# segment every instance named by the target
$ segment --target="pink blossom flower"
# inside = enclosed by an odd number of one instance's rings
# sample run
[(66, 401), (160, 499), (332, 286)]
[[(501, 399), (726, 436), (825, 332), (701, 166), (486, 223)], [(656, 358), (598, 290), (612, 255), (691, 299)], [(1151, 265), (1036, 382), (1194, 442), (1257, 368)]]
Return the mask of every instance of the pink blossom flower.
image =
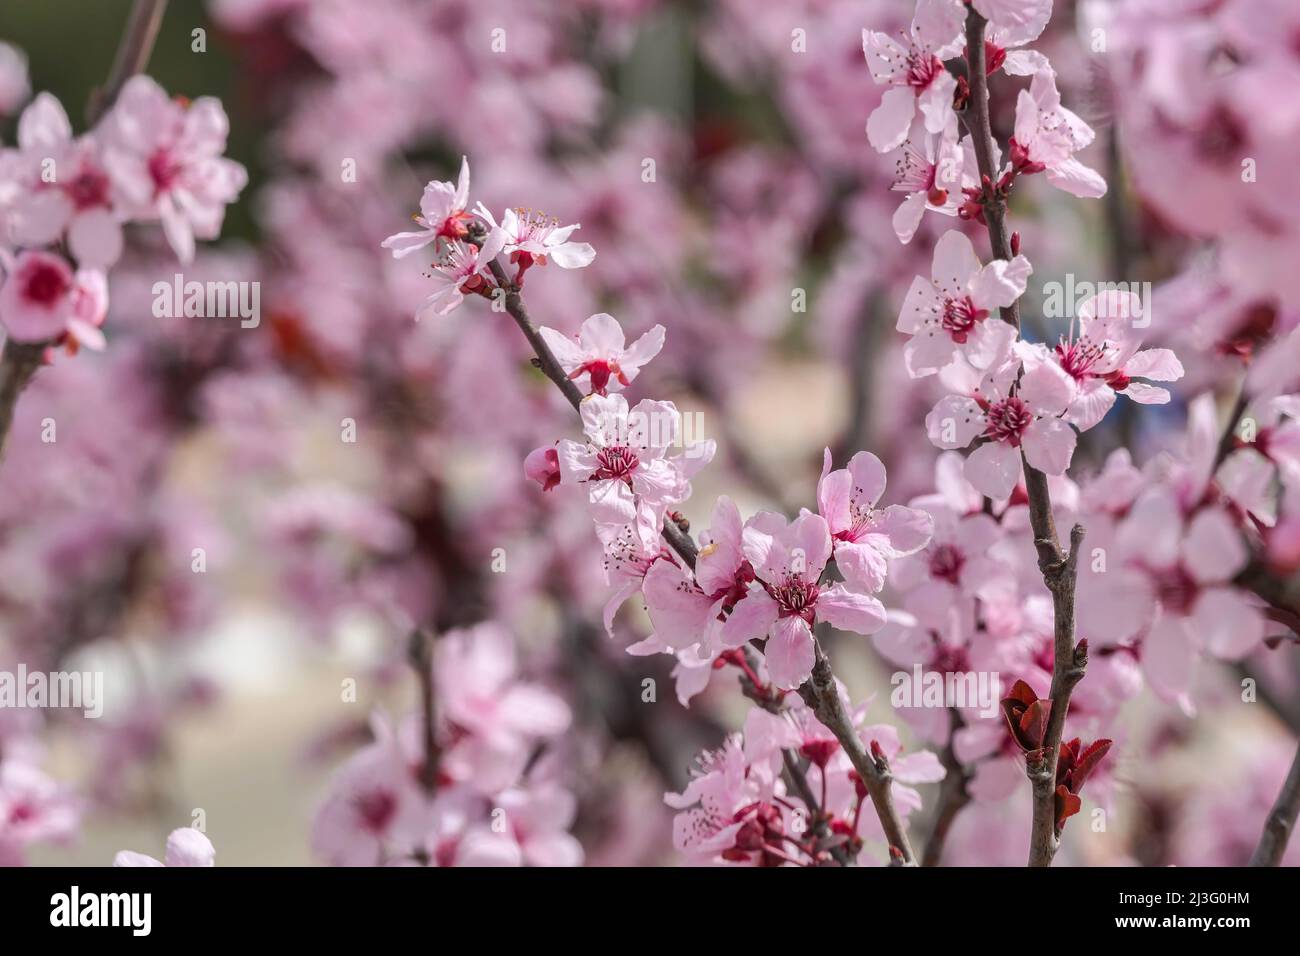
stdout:
[[(958, 512), (935, 495), (913, 500), (913, 505), (922, 505), (933, 519), (933, 536), (925, 550), (897, 562), (892, 583), (905, 594), (905, 606), (928, 627), (947, 631), (954, 625), (949, 615), (960, 609), (959, 619), (973, 618), (972, 600), (977, 597), (989, 598), (994, 590), (1002, 590), (1014, 582), (1014, 573), (996, 554), (996, 549), (1006, 536), (995, 518), (981, 511)], [(955, 471), (961, 468), (960, 457), (948, 452), (937, 465)]]
[(965, 15), (961, 0), (918, 0), (906, 47), (884, 33), (863, 30), (863, 49), (871, 74), (877, 83), (890, 85), (880, 104), (868, 120), (867, 131), (870, 144), (880, 152), (889, 152), (903, 143), (919, 108), (928, 133), (941, 133), (948, 124), (957, 83), (942, 62), (958, 52), (962, 45), (961, 33)]
[(98, 306), (92, 308), (86, 303), (95, 302), (102, 288), (90, 272), (79, 279), (87, 285), (79, 287), (79, 280), (67, 262), (58, 254), (36, 251), (23, 251), (11, 260), (6, 257), (0, 260), (5, 272), (4, 282), (0, 289), (0, 322), (13, 340), (23, 342), (53, 341), (64, 333), (74, 318), (86, 323), (76, 311), (79, 306), (90, 310), (81, 314), (92, 317)]
[(1008, 49), (1022, 46), (1038, 38), (1046, 27), (1052, 12), (1052, 0), (972, 0), (972, 5), (989, 21), (986, 31), (986, 67), (990, 73), (1000, 68), (1010, 75), (1030, 76), (1042, 70), (1051, 70), (1047, 57), (1037, 51)]
[(429, 828), (431, 812), (393, 733), (383, 721), (375, 721), (376, 741), (353, 754), (334, 775), (326, 797), (317, 810), (312, 822), (310, 838), (313, 852), (329, 864), (336, 866), (378, 866), (407, 854), (422, 843)]
[(791, 523), (778, 513), (761, 512), (745, 523), (742, 546), (758, 580), (743, 601), (746, 611), (744, 621), (750, 640), (768, 636), (765, 657), (773, 682), (780, 688), (795, 688), (810, 676), (815, 660), (812, 628), (819, 620), (862, 634), (871, 634), (885, 622), (885, 609), (875, 597), (852, 590), (843, 584), (825, 586), (819, 582), (833, 548), (828, 525), (822, 516), (805, 511)]
[(1141, 333), (1133, 324), (1141, 318), (1143, 305), (1135, 293), (1110, 290), (1086, 299), (1078, 307), (1078, 334), (1062, 339), (1054, 351), (1054, 358), (1076, 383), (1076, 393), (1064, 418), (1084, 431), (1099, 423), (1115, 402), (1117, 393), (1141, 404), (1166, 404), (1171, 399), (1168, 390), (1134, 380), (1144, 378), (1159, 381), (1177, 381), (1185, 372), (1176, 355), (1169, 349), (1141, 349)]
[(441, 719), (450, 727), (440, 770), (453, 781), (465, 783), (489, 795), (516, 782), (524, 770), (537, 740), (557, 736), (569, 728), (573, 715), (563, 699), (546, 687), (520, 679), (514, 641), (502, 626), (489, 622), (474, 627), (447, 632), (437, 639), (434, 652), (434, 678)]
[[(115, 262), (121, 252), (123, 240), (119, 216), (112, 203), (112, 183), (101, 158), (98, 143), (90, 136), (74, 139), (71, 126), (60, 102), (48, 93), (40, 93), (24, 111), (19, 121), (18, 142), (29, 170), (24, 189), (12, 208), (15, 238), (23, 245), (45, 245), (58, 241), (66, 231), (70, 251), (82, 266), (107, 267)], [(52, 169), (55, 178), (47, 181), (46, 175)]]
[(1016, 109), (1014, 135), (1009, 143), (1013, 169), (1026, 174), (1045, 171), (1048, 181), (1059, 188), (1081, 198), (1098, 198), (1106, 193), (1106, 181), (1095, 171), (1079, 162), (1072, 154), (1092, 143), (1095, 135), (1092, 129), (1075, 114), (1062, 106), (1054, 72), (1045, 69), (1034, 74), (1029, 91), (1020, 91)]
[(465, 788), (452, 788), (438, 792), (429, 804), (429, 820), (421, 846), (409, 855), (389, 860), (395, 865), (411, 866), (424, 865), (439, 867), (519, 867), (525, 864), (521, 846), (512, 834), (494, 828), (487, 818), (484, 799)]
[(915, 378), (931, 374), (948, 365), (959, 352), (980, 368), (987, 367), (1015, 336), (1015, 329), (1000, 319), (989, 321), (991, 310), (1008, 307), (1022, 295), (1033, 267), (1023, 255), (1010, 260), (995, 260), (982, 267), (967, 236), (957, 230), (949, 230), (936, 242), (930, 280), (917, 276), (913, 281), (901, 309), (896, 329), (911, 335), (904, 352), (909, 371)]
[(1010, 497), (1022, 474), (1021, 453), (1031, 466), (1049, 475), (1062, 475), (1069, 466), (1076, 444), (1075, 433), (1061, 417), (1075, 393), (1072, 379), (1044, 354), (1041, 360), (1025, 363), (1022, 377), (1020, 361), (1014, 358), (985, 374), (974, 396), (950, 395), (940, 400), (926, 417), (926, 428), (932, 442), (942, 449), (960, 449), (979, 439), (982, 443), (967, 457), (963, 471), (967, 480), (984, 495), (999, 500)]
[(193, 827), (181, 827), (171, 832), (167, 838), (164, 859), (160, 861), (150, 856), (132, 851), (119, 851), (113, 861), (113, 867), (211, 867), (215, 865), (215, 850), (207, 836), (201, 831)]
[(26, 98), (30, 91), (26, 56), (18, 48), (0, 40), (0, 116), (12, 115)]
[(1231, 584), (1250, 559), (1241, 530), (1226, 508), (1214, 504), (1185, 510), (1169, 487), (1157, 486), (1142, 494), (1118, 529), (1103, 571), (1090, 566), (1080, 574), (1079, 624), (1087, 633), (1106, 636), (1103, 644), (1141, 636), (1141, 661), (1148, 683), (1159, 696), (1192, 711), (1191, 695), (1197, 660), (1203, 653), (1235, 661), (1257, 646), (1264, 636), (1264, 619), (1255, 599)]
[(193, 260), (195, 239), (214, 239), (219, 234), (226, 204), (233, 202), (246, 184), (248, 175), (242, 165), (224, 157), (229, 122), (219, 100), (202, 96), (187, 106), (172, 99), (149, 76), (135, 75), (126, 84), (104, 123), (105, 163), (127, 213), (136, 218), (160, 220), (169, 243), (182, 263)]
[[(610, 589), (603, 612), (603, 621), (607, 632), (612, 638), (614, 617), (625, 601), (641, 590), (649, 571), (662, 559), (676, 567), (661, 539), (661, 512), (651, 506), (647, 501), (635, 501), (632, 517), (624, 523), (597, 523), (596, 530), (603, 547), (603, 570), (606, 584)], [(667, 644), (655, 650), (668, 650)]]
[(476, 212), (504, 237), (504, 249), (509, 254), (511, 262), (519, 266), (516, 283), (530, 265), (543, 265), (552, 260), (564, 270), (588, 266), (595, 259), (595, 250), (590, 244), (571, 241), (570, 237), (581, 225), (573, 224), (561, 227), (557, 220), (535, 211), (511, 208), (506, 209), (499, 225), (491, 213), (480, 203)]
[(670, 447), (681, 444), (681, 417), (672, 403), (644, 399), (630, 410), (625, 399), (619, 394), (605, 396), (593, 394), (584, 399), (580, 410), (588, 442), (584, 444), (565, 439), (557, 444), (562, 483), (586, 483), (595, 520), (618, 524), (630, 520), (635, 512), (634, 499), (639, 497), (657, 507), (682, 502), (690, 495), (689, 478), (712, 458), (715, 447), (713, 441), (691, 441), (684, 444), (680, 455), (668, 455)]
[(955, 216), (962, 200), (964, 152), (957, 142), (955, 118), (940, 134), (926, 133), (923, 122), (915, 122), (907, 138), (899, 148), (891, 190), (908, 194), (891, 219), (898, 239), (905, 244), (911, 241), (920, 225), (924, 212), (929, 209), (947, 216)]
[(435, 282), (436, 288), (425, 300), (415, 317), (418, 322), (426, 317), (447, 315), (460, 306), (467, 294), (484, 294), (491, 286), (488, 267), (500, 252), (503, 239), (500, 233), (494, 231), (488, 235), (482, 248), (473, 243), (457, 240), (445, 243), (431, 265), (432, 271), (424, 275)]
[(885, 490), (886, 472), (882, 462), (870, 452), (859, 452), (851, 458), (846, 469), (831, 471), (832, 453), (828, 447), (824, 452), (823, 470), (817, 487), (818, 511), (826, 520), (833, 542), (833, 554), (838, 567), (851, 587), (873, 593), (884, 586), (888, 561), (917, 553), (930, 541), (934, 526), (931, 517), (923, 511), (899, 505), (891, 505), (879, 510), (875, 507)]
[(622, 328), (613, 317), (605, 313), (597, 313), (584, 321), (575, 342), (572, 338), (548, 327), (543, 327), (538, 330), (570, 379), (581, 382), (585, 379), (591, 393), (605, 396), (609, 390), (620, 391), (634, 380), (641, 368), (659, 353), (664, 344), (665, 332), (663, 325), (656, 325), (627, 347)]
[(723, 862), (762, 866), (780, 865), (789, 859), (781, 845), (785, 831), (782, 815), (773, 802), (776, 784), (776, 755), (751, 762), (746, 756), (741, 734), (730, 735), (719, 750), (701, 754), (689, 785), (679, 794), (665, 794), (665, 803), (680, 811), (673, 820), (673, 841), (675, 848), (697, 863)]
[(511, 836), (519, 847), (522, 861), (526, 865), (544, 867), (576, 867), (582, 864), (584, 856), (581, 843), (568, 832), (576, 816), (577, 802), (572, 793), (552, 783), (538, 786), (510, 788), (497, 796), (497, 805), (503, 812)]
[(646, 574), (643, 588), (647, 609), (659, 640), (666, 649), (681, 650), (702, 642), (715, 657), (718, 650), (743, 646), (754, 631), (748, 615), (757, 607), (745, 602), (755, 575), (742, 549), (743, 530), (739, 509), (724, 495), (715, 504), (708, 533), (700, 537), (702, 542), (693, 575), (672, 559), (655, 563)]
[(544, 491), (548, 491), (560, 483), (561, 477), (559, 465), (558, 454), (554, 446), (543, 446), (534, 450), (525, 458), (524, 469), (527, 478), (538, 483)]
[(26, 847), (38, 842), (65, 840), (74, 834), (83, 810), (68, 788), (53, 779), (19, 753), (7, 754), (0, 762), (0, 859), (21, 861)]
[(417, 231), (397, 233), (385, 239), (381, 245), (392, 250), (394, 258), (402, 258), (440, 239), (450, 241), (463, 239), (467, 234), (466, 221), (471, 217), (467, 211), (470, 175), (467, 157), (463, 157), (457, 184), (454, 188), (450, 182), (430, 181), (425, 187), (420, 204), (420, 213), (412, 218), (422, 228)]

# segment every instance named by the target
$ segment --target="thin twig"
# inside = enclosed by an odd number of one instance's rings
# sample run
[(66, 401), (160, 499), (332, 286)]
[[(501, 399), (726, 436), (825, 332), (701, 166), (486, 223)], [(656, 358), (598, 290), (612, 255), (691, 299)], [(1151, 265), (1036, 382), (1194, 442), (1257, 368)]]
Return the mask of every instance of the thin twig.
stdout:
[(435, 638), (431, 631), (421, 628), (412, 632), (408, 649), (409, 660), (416, 673), (420, 690), (420, 705), (422, 740), (424, 756), (419, 775), (420, 783), (427, 793), (433, 794), (437, 787), (441, 752), (437, 738), (437, 715), (435, 685), (433, 669), (433, 645)]
[(1283, 787), (1266, 821), (1260, 841), (1250, 861), (1252, 866), (1278, 866), (1281, 860), (1300, 813), (1300, 748), (1296, 754)]
[(892, 800), (892, 775), (885, 760), (868, 754), (839, 695), (830, 661), (817, 641), (815, 647), (816, 658), (811, 678), (798, 690), (801, 696), (820, 722), (834, 734), (864, 783), (880, 821), (893, 858), (908, 866), (914, 866), (916, 861), (906, 829)]
[(941, 761), (946, 771), (938, 801), (938, 809), (930, 836), (925, 844), (921, 865), (927, 867), (938, 866), (942, 858), (943, 850), (952, 825), (959, 813), (971, 801), (968, 784), (972, 774), (956, 756), (954, 746), (955, 733), (965, 725), (958, 708), (949, 708), (951, 720), (948, 742), (941, 754)]
[[(1076, 647), (1074, 613), (1078, 552), (1085, 530), (1078, 524), (1072, 529), (1070, 552), (1063, 552), (1055, 526), (1047, 477), (1024, 460), (1023, 465), (1031, 525), (1039, 567), (1054, 602), (1054, 658), (1051, 690), (1052, 710), (1042, 749), (1028, 764), (1034, 799), (1029, 866), (1050, 866), (1060, 842), (1055, 826), (1054, 787), (1057, 760), (1072, 690), (1083, 676), (1088, 654), (1085, 642)], [(963, 119), (973, 139), (973, 146), (984, 187), (983, 211), (993, 256), (1008, 261), (1014, 258), (1006, 222), (1006, 199), (996, 187), (999, 172), (994, 166), (994, 143), (990, 119), (984, 41), (987, 22), (972, 5), (968, 12), (965, 27), (970, 93)], [(1022, 327), (1018, 301), (1002, 311), (1002, 317), (1018, 330)]]
[(31, 380), (42, 363), (47, 343), (19, 343), (8, 339), (0, 352), (0, 455), (2, 455), (12, 423), (18, 396)]
[(167, 0), (135, 0), (105, 85), (92, 93), (87, 109), (87, 121), (92, 126), (110, 109), (126, 83), (131, 77), (144, 71), (150, 58), (167, 5)]

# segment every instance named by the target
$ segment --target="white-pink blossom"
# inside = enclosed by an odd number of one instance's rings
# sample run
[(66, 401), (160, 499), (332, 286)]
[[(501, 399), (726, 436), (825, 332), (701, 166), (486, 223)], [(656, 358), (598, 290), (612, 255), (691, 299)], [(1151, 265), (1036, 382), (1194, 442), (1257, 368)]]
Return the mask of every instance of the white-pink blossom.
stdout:
[(182, 263), (193, 260), (196, 239), (214, 239), (219, 235), (226, 205), (234, 201), (248, 181), (244, 166), (224, 157), (229, 124), (220, 100), (205, 96), (185, 105), (172, 98), (149, 76), (137, 75), (128, 80), (102, 126), (105, 150), (104, 162), (116, 190), (119, 204), (131, 218), (160, 221), (169, 243)]
[(422, 228), (415, 231), (401, 232), (388, 237), (380, 245), (393, 251), (394, 258), (402, 258), (440, 239), (449, 241), (462, 239), (467, 235), (468, 205), (470, 174), (467, 157), (463, 157), (457, 184), (441, 181), (431, 181), (426, 185), (421, 198), (420, 213), (412, 218)]
[(1022, 474), (1021, 455), (1033, 467), (1049, 475), (1063, 475), (1071, 462), (1077, 439), (1071, 427), (1061, 418), (1074, 394), (1073, 382), (1061, 367), (1048, 359), (1044, 348), (1041, 358), (1023, 364), (1013, 357), (987, 372), (973, 395), (949, 395), (938, 402), (926, 417), (926, 430), (933, 444), (943, 449), (961, 449), (980, 439), (980, 444), (966, 459), (963, 472), (967, 480), (984, 495), (997, 500), (1009, 498)]
[(584, 321), (575, 342), (573, 338), (548, 327), (543, 327), (538, 330), (570, 379), (587, 384), (591, 393), (603, 395), (610, 391), (620, 391), (633, 381), (642, 367), (658, 354), (664, 345), (665, 331), (663, 325), (655, 325), (630, 345), (626, 345), (622, 328), (613, 317), (605, 313), (597, 313)]
[(874, 593), (884, 586), (889, 561), (916, 553), (927, 545), (933, 532), (933, 520), (924, 511), (900, 505), (890, 505), (880, 509), (876, 506), (886, 487), (886, 470), (879, 458), (869, 452), (859, 452), (850, 459), (847, 468), (833, 471), (831, 453), (828, 447), (824, 452), (822, 473), (817, 488), (818, 511), (825, 518), (833, 543), (833, 556), (847, 583), (852, 587)]
[(969, 239), (957, 230), (948, 230), (935, 245), (930, 280), (917, 275), (909, 289), (898, 318), (897, 329), (912, 336), (903, 349), (909, 372), (915, 377), (928, 375), (947, 367), (958, 352), (982, 369), (1004, 352), (1016, 333), (1014, 328), (999, 318), (991, 318), (992, 310), (1010, 307), (1023, 293), (1033, 266), (1020, 254), (1009, 261), (998, 259), (982, 266)]
[(962, 28), (965, 18), (965, 7), (960, 0), (918, 0), (905, 46), (884, 33), (863, 30), (863, 51), (875, 82), (891, 87), (884, 94), (880, 104), (868, 119), (867, 132), (871, 145), (880, 152), (888, 152), (899, 147), (906, 138), (918, 111), (923, 115), (926, 131), (939, 134), (949, 123), (957, 80), (944, 68), (943, 61), (962, 49)]
[(1074, 113), (1062, 106), (1054, 72), (1045, 68), (1034, 74), (1029, 90), (1021, 90), (1017, 102), (1013, 136), (1010, 143), (1010, 158), (1014, 169), (1022, 173), (1045, 172), (1048, 181), (1059, 188), (1081, 198), (1099, 198), (1105, 194), (1107, 186), (1102, 176), (1076, 159), (1073, 154), (1089, 145), (1095, 137), (1093, 129)]

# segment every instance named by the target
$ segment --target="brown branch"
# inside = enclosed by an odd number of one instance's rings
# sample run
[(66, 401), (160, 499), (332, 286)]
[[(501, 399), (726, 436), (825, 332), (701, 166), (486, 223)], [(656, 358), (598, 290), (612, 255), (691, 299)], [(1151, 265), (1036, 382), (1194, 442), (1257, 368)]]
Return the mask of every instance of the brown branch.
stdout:
[(1060, 834), (1056, 826), (1055, 799), (1056, 769), (1070, 699), (1073, 689), (1085, 675), (1088, 651), (1086, 639), (1075, 644), (1075, 587), (1077, 579), (1077, 563), (1084, 532), (1080, 524), (1072, 528), (1070, 553), (1063, 561), (1044, 572), (1044, 580), (1052, 594), (1054, 614), (1054, 640), (1053, 675), (1049, 695), (1053, 703), (1041, 751), (1027, 757), (1027, 769), (1033, 790), (1033, 814), (1029, 866), (1049, 867), (1058, 848)]
[(126, 83), (131, 77), (144, 71), (152, 52), (167, 4), (167, 0), (135, 0), (106, 84), (92, 93), (87, 109), (87, 123), (92, 126), (110, 109)]
[(1282, 789), (1267, 819), (1258, 845), (1250, 861), (1250, 866), (1275, 866), (1279, 865), (1300, 812), (1300, 749), (1298, 749)]
[(956, 733), (964, 724), (958, 708), (949, 708), (951, 718), (948, 742), (941, 754), (941, 762), (946, 772), (938, 800), (938, 809), (930, 836), (924, 847), (921, 865), (927, 867), (939, 866), (944, 847), (952, 825), (959, 813), (971, 801), (968, 786), (972, 773), (956, 757), (953, 740)]
[(868, 754), (840, 698), (829, 659), (817, 641), (815, 645), (816, 659), (811, 678), (799, 689), (800, 695), (820, 722), (832, 732), (847, 754), (866, 787), (890, 847), (890, 856), (905, 865), (912, 866), (917, 863), (906, 830), (892, 799), (892, 775), (883, 757), (878, 759)]
[(2, 455), (12, 423), (18, 396), (29, 383), (42, 364), (44, 352), (49, 343), (22, 343), (7, 339), (0, 354), (0, 455)]
[(419, 774), (420, 783), (427, 793), (433, 794), (437, 787), (441, 752), (437, 738), (437, 716), (433, 662), (433, 644), (436, 636), (429, 630), (422, 628), (412, 632), (408, 649), (408, 658), (417, 676), (420, 689), (420, 706), (422, 739), (424, 758)]
[[(1054, 655), (1051, 697), (1054, 706), (1039, 757), (1028, 764), (1034, 799), (1029, 866), (1049, 866), (1060, 843), (1055, 825), (1054, 786), (1057, 760), (1072, 689), (1083, 677), (1087, 659), (1086, 642), (1075, 646), (1074, 610), (1078, 551), (1085, 530), (1077, 524), (1072, 528), (1070, 553), (1063, 552), (1053, 519), (1050, 492), (1046, 476), (1024, 460), (1023, 465), (1034, 543), (1044, 581), (1052, 595), (1054, 614)], [(993, 257), (1009, 261), (1014, 257), (1006, 221), (1006, 198), (997, 187), (998, 171), (994, 166), (994, 143), (989, 112), (989, 98), (984, 48), (986, 21), (973, 6), (969, 9), (965, 27), (970, 94), (963, 119), (970, 132), (983, 187), (982, 206)], [(1018, 301), (1002, 311), (1002, 317), (1020, 331), (1021, 323)]]
[(1218, 470), (1232, 450), (1236, 447), (1235, 434), (1236, 427), (1246, 409), (1249, 402), (1244, 384), (1234, 403), (1216, 449), (1216, 453), (1211, 470), (1211, 475)]

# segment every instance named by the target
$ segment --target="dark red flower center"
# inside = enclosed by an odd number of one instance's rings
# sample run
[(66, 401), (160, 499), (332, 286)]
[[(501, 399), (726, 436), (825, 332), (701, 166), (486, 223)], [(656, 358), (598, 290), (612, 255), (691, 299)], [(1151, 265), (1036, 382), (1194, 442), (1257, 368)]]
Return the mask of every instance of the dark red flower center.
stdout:
[(639, 459), (633, 450), (625, 446), (610, 446), (600, 450), (597, 454), (597, 467), (591, 476), (593, 480), (622, 480), (631, 483), (633, 473), (639, 465)]
[(1008, 443), (1018, 448), (1024, 432), (1033, 421), (1033, 416), (1024, 402), (1018, 396), (1011, 396), (990, 406), (986, 413), (986, 427), (983, 435), (987, 438)]
[(954, 585), (959, 584), (961, 571), (966, 560), (964, 554), (956, 548), (948, 544), (941, 544), (930, 549), (929, 568), (932, 577), (946, 581)]
[(22, 284), (23, 296), (27, 301), (49, 308), (60, 302), (68, 293), (71, 287), (66, 274), (52, 263), (42, 260), (38, 260), (28, 264), (22, 275)]
[(956, 343), (964, 344), (977, 323), (987, 318), (989, 314), (988, 310), (977, 309), (970, 297), (966, 296), (959, 299), (945, 298), (942, 319), (942, 326)]

